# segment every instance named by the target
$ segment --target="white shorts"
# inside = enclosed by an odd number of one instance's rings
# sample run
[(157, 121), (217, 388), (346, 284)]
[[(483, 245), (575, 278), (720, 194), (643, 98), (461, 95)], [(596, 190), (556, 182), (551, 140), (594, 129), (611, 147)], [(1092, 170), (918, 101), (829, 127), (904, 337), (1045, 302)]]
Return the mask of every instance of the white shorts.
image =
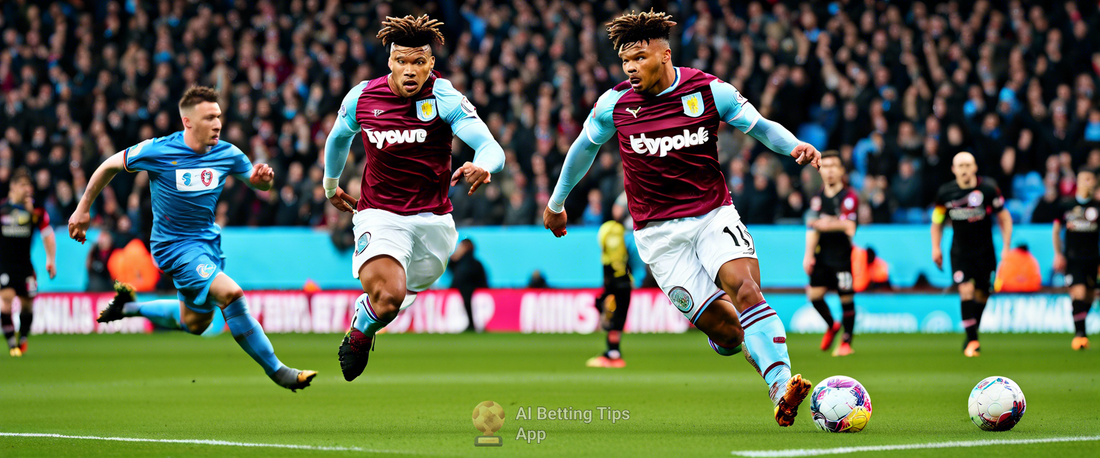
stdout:
[(634, 233), (640, 258), (649, 266), (655, 279), (670, 301), (693, 324), (709, 304), (724, 293), (715, 283), (719, 269), (728, 261), (741, 258), (756, 258), (755, 245), (734, 206), (730, 205), (720, 207), (698, 217), (682, 218), (652, 223)]
[(357, 213), (353, 218), (355, 242), (352, 270), (354, 278), (359, 278), (359, 271), (363, 264), (377, 256), (390, 256), (397, 260), (405, 270), (407, 291), (420, 292), (430, 287), (445, 271), (450, 255), (455, 251), (458, 236), (451, 214), (439, 215), (428, 213), (404, 216), (377, 209), (366, 209)]

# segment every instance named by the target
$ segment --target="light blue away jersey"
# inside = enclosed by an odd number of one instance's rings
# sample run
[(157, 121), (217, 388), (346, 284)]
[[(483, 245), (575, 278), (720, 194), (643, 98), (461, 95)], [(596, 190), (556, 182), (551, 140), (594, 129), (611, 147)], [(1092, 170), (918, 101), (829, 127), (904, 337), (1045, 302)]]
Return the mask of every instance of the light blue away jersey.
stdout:
[(186, 144), (181, 131), (164, 137), (147, 140), (124, 150), (125, 167), (128, 172), (149, 171), (154, 219), (151, 238), (152, 244), (188, 241), (214, 241), (220, 234), (220, 229), (215, 223), (215, 208), (227, 175), (251, 175), (252, 164), (241, 150), (228, 142), (220, 141), (205, 153), (197, 154)]

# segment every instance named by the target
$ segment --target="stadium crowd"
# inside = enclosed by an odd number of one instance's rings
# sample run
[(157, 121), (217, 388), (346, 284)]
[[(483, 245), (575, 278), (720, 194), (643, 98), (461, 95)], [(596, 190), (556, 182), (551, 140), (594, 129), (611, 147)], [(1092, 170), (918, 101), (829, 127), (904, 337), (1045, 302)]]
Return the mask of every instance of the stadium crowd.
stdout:
[[(111, 154), (146, 139), (181, 129), (176, 100), (188, 86), (205, 83), (221, 90), (225, 139), (276, 170), (277, 187), (258, 193), (229, 178), (216, 214), (219, 224), (332, 227), (337, 245), (351, 246), (350, 219), (328, 206), (321, 185), (324, 142), (343, 96), (356, 82), (385, 75), (388, 54), (375, 37), (384, 16), (426, 13), (445, 22), (446, 45), (435, 51), (438, 71), (469, 97), (507, 153), (507, 168), (479, 193), (452, 192), (458, 225), (541, 225), (541, 213), (557, 179), (564, 155), (598, 96), (624, 78), (618, 57), (607, 40), (604, 23), (625, 9), (648, 9), (649, 3), (469, 0), (462, 2), (347, 3), (336, 0), (190, 2), (186, 0), (49, 2), (14, 0), (0, 4), (0, 192), (17, 166), (27, 166), (33, 173), (37, 202), (46, 206), (53, 224), (64, 225), (95, 167)], [(996, 178), (1017, 221), (1050, 222), (1055, 203), (1074, 194), (1074, 169), (1084, 165), (1100, 168), (1100, 13), (1097, 2), (918, 2), (850, 1), (814, 2), (701, 0), (660, 4), (679, 22), (672, 45), (677, 64), (700, 68), (734, 84), (765, 115), (822, 149), (838, 149), (849, 169), (849, 182), (861, 195), (860, 223), (924, 222), (938, 186), (951, 179), (950, 160), (958, 151), (973, 151), (982, 174)], [(719, 152), (736, 205), (748, 224), (798, 223), (821, 181), (812, 169), (799, 167), (723, 124)], [(125, 242), (147, 237), (152, 218), (145, 174), (120, 174), (98, 202), (93, 217)], [(567, 204), (571, 218), (582, 224), (600, 224), (623, 189), (616, 141), (605, 145), (591, 172)], [(360, 139), (355, 140), (343, 187), (356, 196), (364, 158)], [(456, 165), (473, 155), (455, 139)]]

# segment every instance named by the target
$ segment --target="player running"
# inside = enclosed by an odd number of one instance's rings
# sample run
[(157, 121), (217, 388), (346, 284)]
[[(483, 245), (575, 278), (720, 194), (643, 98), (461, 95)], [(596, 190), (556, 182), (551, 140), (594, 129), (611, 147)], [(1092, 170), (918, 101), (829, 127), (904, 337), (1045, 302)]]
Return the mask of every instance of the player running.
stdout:
[[(326, 143), (324, 189), (332, 204), (342, 211), (357, 212), (353, 218), (355, 243), (351, 274), (360, 280), (364, 293), (357, 299), (355, 317), (339, 349), (339, 360), (345, 380), (352, 381), (365, 370), (376, 333), (394, 319), (400, 311), (413, 303), (417, 293), (428, 288), (443, 274), (458, 237), (451, 214), (452, 206), (447, 193), (463, 176), (474, 192), (504, 166), (504, 153), (470, 102), (435, 71), (432, 45), (443, 45), (440, 23), (425, 16), (387, 17), (377, 35), (389, 52), (390, 75), (359, 83), (346, 94)], [(358, 202), (338, 187), (353, 137), (361, 131), (367, 156)], [(456, 136), (475, 150), (474, 160), (451, 173), (452, 136)]]
[[(1069, 294), (1072, 301), (1072, 315), (1076, 333), (1071, 343), (1071, 349), (1080, 350), (1089, 348), (1085, 325), (1086, 318), (1095, 298), (1095, 292), (1097, 285), (1097, 275), (1100, 263), (1100, 203), (1093, 199), (1093, 193), (1096, 187), (1096, 172), (1089, 168), (1082, 168), (1077, 172), (1076, 195), (1073, 200), (1063, 201), (1061, 210), (1053, 222), (1054, 271), (1065, 272), (1065, 283), (1069, 288)], [(1066, 232), (1064, 245), (1061, 233), (1064, 226)]]
[(769, 387), (779, 426), (790, 426), (812, 384), (797, 374), (792, 377), (783, 324), (764, 298), (759, 288), (760, 274), (754, 243), (732, 202), (717, 159), (717, 127), (723, 121), (752, 136), (772, 150), (794, 157), (798, 163), (818, 166), (820, 154), (813, 146), (798, 141), (787, 129), (760, 116), (756, 109), (731, 85), (697, 69), (673, 66), (669, 41), (670, 28), (675, 24), (669, 15), (652, 11), (622, 15), (609, 23), (608, 31), (628, 79), (601, 95), (578, 137), (570, 148), (558, 184), (544, 212), (544, 225), (558, 237), (566, 235), (567, 216), (562, 205), (574, 185), (585, 175), (601, 145), (617, 136), (624, 172), (624, 183), (639, 253), (672, 304), (709, 337), (712, 348), (725, 357), (740, 352), (743, 341), (747, 358), (757, 369)]
[(633, 279), (630, 273), (629, 256), (625, 240), (626, 229), (623, 223), (626, 218), (625, 195), (621, 195), (612, 206), (612, 218), (601, 225), (598, 231), (597, 237), (601, 250), (601, 261), (603, 265), (603, 291), (596, 303), (602, 314), (601, 324), (607, 331), (606, 342), (607, 350), (603, 353), (586, 361), (586, 367), (623, 368), (626, 364), (621, 355), (620, 344), (629, 308), (633, 283)]
[[(8, 198), (0, 202), (0, 286), (0, 322), (11, 357), (19, 357), (26, 353), (28, 338), (33, 320), (33, 305), (37, 290), (37, 278), (31, 260), (31, 239), (33, 231), (38, 228), (47, 255), (46, 268), (51, 280), (56, 276), (55, 260), (56, 244), (54, 232), (49, 223), (49, 217), (43, 208), (35, 208), (30, 173), (21, 167), (11, 176)], [(11, 313), (13, 301), (18, 296), (21, 305), (19, 334), (17, 340)]]
[[(844, 331), (841, 342), (833, 352), (833, 356), (846, 356), (852, 353), (851, 344), (855, 321), (854, 295), (851, 262), (852, 242), (857, 226), (858, 195), (844, 183), (845, 167), (836, 150), (822, 153), (820, 171), (824, 186), (810, 201), (810, 210), (807, 214), (806, 252), (803, 266), (810, 278), (806, 296), (825, 321), (827, 329), (821, 343), (821, 350), (826, 351), (832, 346), (835, 336), (843, 324)], [(835, 322), (823, 296), (829, 290), (837, 291), (842, 309), (842, 323)]]
[(973, 155), (968, 152), (960, 152), (954, 157), (951, 169), (957, 180), (945, 184), (939, 189), (932, 217), (931, 236), (933, 261), (942, 270), (943, 260), (941, 245), (944, 219), (950, 218), (953, 229), (951, 252), (951, 265), (953, 282), (957, 285), (961, 303), (962, 323), (965, 329), (964, 356), (975, 357), (980, 355), (978, 331), (982, 315), (992, 289), (991, 279), (997, 267), (997, 259), (992, 236), (992, 217), (997, 217), (1002, 235), (1002, 259), (1009, 250), (1012, 232), (1011, 215), (1004, 208), (1004, 199), (995, 182), (990, 178), (977, 176), (977, 166)]
[(219, 307), (235, 340), (264, 370), (275, 383), (293, 391), (309, 386), (317, 372), (293, 369), (280, 362), (261, 326), (249, 313), (244, 291), (223, 271), (224, 259), (220, 246), (220, 229), (214, 222), (216, 204), (227, 176), (232, 175), (258, 190), (270, 190), (274, 179), (274, 171), (264, 163), (254, 167), (237, 147), (219, 139), (221, 127), (218, 93), (214, 89), (200, 86), (187, 89), (178, 104), (185, 130), (167, 136), (144, 141), (112, 156), (99, 166), (90, 179), (86, 191), (69, 221), (69, 236), (83, 244), (90, 221), (89, 209), (101, 191), (119, 171), (149, 171), (154, 219), (151, 240), (153, 258), (162, 270), (171, 276), (178, 291), (178, 299), (136, 303), (131, 285), (116, 283), (116, 296), (96, 321), (105, 323), (131, 316), (143, 316), (163, 326), (180, 329), (193, 334), (202, 334), (211, 324), (215, 307)]

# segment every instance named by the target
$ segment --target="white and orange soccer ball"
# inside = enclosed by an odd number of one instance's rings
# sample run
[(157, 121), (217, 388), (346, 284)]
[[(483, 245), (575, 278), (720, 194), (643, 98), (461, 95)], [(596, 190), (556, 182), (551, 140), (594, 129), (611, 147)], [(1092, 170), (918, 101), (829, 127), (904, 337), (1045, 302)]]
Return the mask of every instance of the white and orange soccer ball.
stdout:
[(970, 417), (974, 424), (983, 430), (990, 431), (1006, 431), (1012, 429), (1021, 419), (1026, 409), (1026, 403), (1024, 395), (1016, 383), (1007, 377), (999, 376), (992, 376), (984, 379), (973, 388), (970, 394), (968, 404)]
[(811, 408), (813, 421), (818, 428), (830, 432), (858, 432), (864, 429), (868, 423), (872, 412), (871, 400), (867, 391), (859, 382), (852, 378), (844, 376), (834, 376), (821, 381), (814, 389), (811, 395)]

